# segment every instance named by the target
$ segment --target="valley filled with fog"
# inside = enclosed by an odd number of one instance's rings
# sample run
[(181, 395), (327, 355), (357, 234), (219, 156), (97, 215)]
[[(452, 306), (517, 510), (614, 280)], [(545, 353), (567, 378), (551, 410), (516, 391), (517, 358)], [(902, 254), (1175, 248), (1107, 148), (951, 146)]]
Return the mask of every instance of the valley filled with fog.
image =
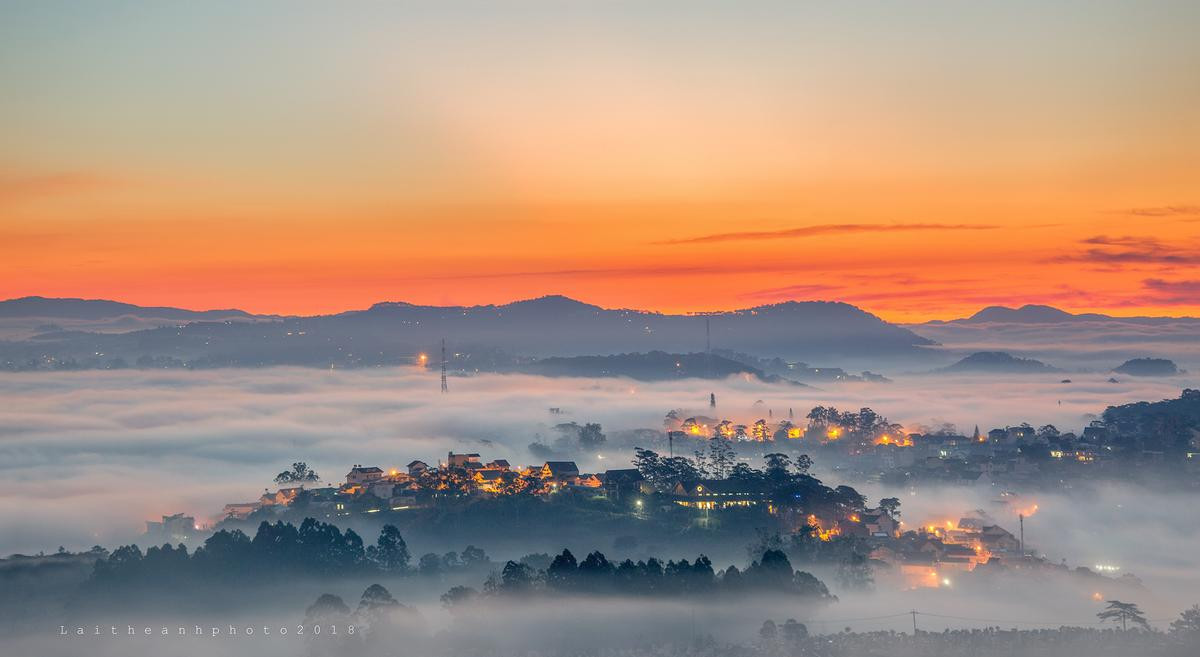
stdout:
[[(400, 469), (415, 458), (435, 464), (449, 452), (472, 452), (517, 464), (542, 462), (529, 444), (552, 441), (554, 424), (599, 422), (610, 439), (601, 451), (567, 453), (588, 473), (629, 466), (633, 446), (663, 447), (644, 428), (661, 435), (665, 413), (716, 415), (747, 423), (764, 416), (802, 418), (815, 405), (853, 409), (868, 406), (915, 433), (952, 423), (965, 433), (1027, 422), (1078, 432), (1110, 405), (1175, 397), (1196, 378), (1110, 380), (1106, 374), (1076, 374), (1067, 385), (1056, 375), (897, 375), (893, 383), (834, 382), (818, 387), (768, 384), (749, 376), (650, 383), (618, 378), (580, 379), (484, 374), (449, 379), (450, 393), (439, 392), (437, 372), (415, 366), (334, 371), (302, 368), (92, 371), (0, 374), (0, 554), (76, 551), (143, 541), (144, 522), (181, 511), (208, 525), (220, 519), (223, 504), (253, 499), (270, 487), (275, 474), (299, 459), (336, 484), (354, 463)], [(640, 636), (685, 641), (701, 632), (728, 641), (752, 641), (764, 619), (801, 618), (812, 632), (911, 630), (913, 608), (923, 629), (1005, 625), (1095, 624), (1096, 596), (1132, 595), (1159, 627), (1193, 603), (1200, 588), (1200, 511), (1192, 492), (1112, 483), (1021, 495), (1039, 506), (1024, 522), (1030, 548), (1070, 567), (1118, 566), (1110, 586), (1070, 577), (967, 578), (930, 589), (911, 589), (880, 576), (873, 593), (839, 589), (832, 569), (810, 568), (839, 599), (836, 603), (811, 607), (763, 596), (718, 608), (684, 601), (588, 599), (503, 605), (473, 610), (470, 629), (452, 632), (464, 651), (516, 651), (530, 632), (543, 632), (548, 645), (568, 645), (572, 638), (619, 646)], [(702, 532), (622, 547), (606, 534), (525, 532), (515, 525), (505, 540), (474, 540), (497, 565), (530, 553), (602, 550), (612, 559), (711, 557), (716, 568), (749, 563), (754, 535), (706, 539)], [(850, 484), (871, 500), (899, 496), (904, 519), (912, 523), (956, 521), (975, 512), (1015, 532), (1016, 512), (995, 502), (1001, 491), (987, 487), (889, 486), (854, 478), (817, 457), (812, 472), (829, 485)], [(377, 577), (291, 583), (286, 592), (240, 595), (224, 612), (203, 611), (189, 618), (138, 616), (148, 622), (225, 622), (232, 617), (282, 624), (303, 616), (304, 608), (323, 592), (353, 599)], [(392, 578), (382, 582), (399, 601), (418, 610), (420, 631), (432, 639), (462, 623), (437, 600), (451, 585), (481, 586), (479, 575)], [(420, 532), (405, 536), (414, 555), (464, 546)], [(738, 458), (757, 465), (768, 448), (750, 442), (738, 446)], [(94, 654), (122, 654), (144, 644), (87, 644)], [(288, 654), (288, 645), (268, 642), (255, 649), (265, 654)], [(1132, 589), (1114, 577), (1127, 572), (1142, 582)], [(423, 642), (412, 639), (399, 654), (419, 654)], [(192, 654), (187, 647), (169, 643), (160, 653)], [(36, 632), (18, 644), (45, 648)], [(205, 644), (204, 654), (222, 654), (220, 644)], [(122, 615), (86, 615), (123, 624)], [(676, 444), (680, 454), (700, 445)]]
[[(521, 464), (541, 461), (527, 449), (539, 437), (549, 442), (553, 425), (565, 421), (599, 422), (609, 435), (643, 428), (661, 431), (663, 418), (670, 409), (708, 413), (708, 394), (717, 395), (719, 415), (746, 423), (769, 414), (784, 418), (790, 408), (799, 419), (817, 404), (852, 409), (867, 406), (914, 431), (951, 422), (964, 432), (1029, 422), (1077, 432), (1110, 405), (1175, 397), (1194, 377), (1109, 383), (1103, 374), (1076, 376), (1068, 386), (1056, 376), (980, 375), (912, 376), (890, 384), (836, 383), (816, 389), (766, 384), (748, 377), (721, 381), (683, 380), (656, 384), (619, 379), (549, 379), (512, 374), (451, 378), (451, 394), (440, 395), (436, 372), (407, 367), (326, 372), (302, 367), (203, 371), (143, 371), (0, 374), (0, 472), (1, 554), (126, 541), (141, 532), (143, 521), (182, 510), (201, 519), (218, 514), (225, 503), (259, 495), (278, 471), (301, 459), (332, 482), (340, 479), (353, 463), (400, 467), (416, 458), (434, 463), (449, 451), (471, 451)], [(572, 454), (586, 472), (629, 466), (630, 451)]]

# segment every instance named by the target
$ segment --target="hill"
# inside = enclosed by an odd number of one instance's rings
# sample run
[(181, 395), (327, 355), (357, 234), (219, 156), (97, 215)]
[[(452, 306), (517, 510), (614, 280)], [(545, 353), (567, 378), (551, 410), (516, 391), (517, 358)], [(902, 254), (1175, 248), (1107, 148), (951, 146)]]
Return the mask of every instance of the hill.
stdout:
[(1158, 358), (1138, 358), (1129, 360), (1112, 370), (1115, 372), (1133, 376), (1173, 376), (1181, 373), (1175, 363), (1171, 360)]
[(172, 307), (150, 307), (99, 299), (53, 298), (32, 296), (0, 301), (0, 339), (25, 339), (41, 333), (59, 333), (65, 331), (106, 332), (125, 332), (162, 326), (202, 321), (258, 321), (272, 318), (257, 316), (235, 309), (203, 310), (199, 311)]
[[(1107, 439), (1123, 450), (1135, 452), (1146, 450), (1182, 457), (1194, 448), (1194, 441), (1200, 433), (1200, 390), (1184, 389), (1179, 398), (1153, 402), (1141, 402), (1107, 407), (1102, 416)], [(1183, 457), (1177, 463), (1187, 460)]]
[(0, 319), (29, 318), (94, 320), (119, 318), (127, 316), (160, 318), (178, 321), (211, 321), (231, 318), (252, 319), (253, 315), (237, 309), (228, 309), (199, 311), (170, 307), (149, 307), (107, 300), (31, 296), (0, 301)]
[(503, 354), (541, 358), (660, 352), (704, 351), (707, 329), (712, 345), (761, 356), (777, 356), (794, 360), (844, 358), (868, 359), (920, 358), (933, 342), (848, 304), (832, 302), (791, 302), (703, 315), (675, 315), (624, 309), (608, 309), (556, 295), (501, 305), (463, 306), (425, 306), (399, 302), (378, 303), (367, 309), (314, 317), (265, 318), (243, 315), (255, 321), (200, 321), (120, 334), (77, 333), (56, 328), (37, 341), (26, 340), (0, 345), (0, 366), (15, 369), (54, 367), (103, 367), (117, 365), (214, 367), (236, 366), (295, 365), (350, 367), (411, 363), (418, 352), (431, 352), (445, 338), (458, 367), (469, 370), (508, 360)]
[(1047, 305), (1028, 304), (1015, 308), (995, 305), (983, 308), (969, 317), (949, 320), (935, 320), (925, 323), (929, 325), (962, 324), (1046, 324), (1100, 322), (1111, 322), (1153, 325), (1177, 322), (1200, 322), (1200, 319), (1189, 317), (1143, 316), (1116, 316), (1097, 313), (1073, 313)]
[(1046, 373), (1062, 371), (1037, 360), (1016, 357), (1004, 352), (976, 352), (947, 367), (937, 370), (941, 372), (964, 373)]

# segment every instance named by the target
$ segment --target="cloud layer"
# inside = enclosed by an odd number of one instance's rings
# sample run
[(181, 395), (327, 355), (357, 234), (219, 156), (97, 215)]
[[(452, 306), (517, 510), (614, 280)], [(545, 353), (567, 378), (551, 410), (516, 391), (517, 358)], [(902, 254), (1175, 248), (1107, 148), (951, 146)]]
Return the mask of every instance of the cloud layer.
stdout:
[[(607, 432), (659, 426), (667, 409), (706, 412), (708, 392), (716, 392), (721, 415), (750, 422), (772, 410), (778, 419), (791, 407), (799, 417), (819, 403), (851, 408), (868, 406), (910, 427), (945, 422), (986, 428), (1025, 421), (1077, 430), (1109, 403), (1175, 397), (1184, 381), (1106, 383), (1103, 375), (1088, 375), (1067, 388), (1054, 381), (1015, 379), (986, 383), (969, 378), (911, 377), (889, 385), (851, 385), (820, 390), (768, 385), (736, 378), (721, 383), (696, 380), (649, 384), (620, 380), (547, 379), (521, 376), (482, 376), (451, 380), (451, 395), (440, 395), (435, 374), (398, 369), (329, 372), (306, 368), (163, 373), (140, 371), (5, 375), (0, 378), (0, 396), (7, 402), (0, 415), (0, 554), (52, 550), (60, 544), (75, 549), (127, 540), (142, 531), (142, 521), (181, 510), (206, 519), (228, 502), (254, 500), (271, 482), (271, 477), (294, 460), (305, 460), (330, 480), (339, 480), (353, 462), (399, 467), (413, 458), (435, 461), (449, 450), (471, 450), (521, 463), (535, 460), (526, 447), (554, 423), (570, 419), (601, 422)], [(584, 470), (601, 470), (623, 464), (627, 455), (609, 453), (607, 460), (581, 460)], [(549, 407), (562, 407), (566, 415), (550, 416)]]

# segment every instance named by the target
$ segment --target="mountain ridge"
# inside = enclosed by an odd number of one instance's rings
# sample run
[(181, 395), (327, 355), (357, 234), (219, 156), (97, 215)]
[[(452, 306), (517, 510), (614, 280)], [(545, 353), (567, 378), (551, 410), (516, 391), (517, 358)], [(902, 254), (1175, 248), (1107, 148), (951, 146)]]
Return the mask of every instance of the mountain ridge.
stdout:
[(379, 302), (367, 308), (326, 315), (275, 317), (238, 315), (248, 321), (196, 321), (121, 333), (79, 335), (80, 326), (46, 327), (33, 349), (28, 340), (6, 345), (0, 352), (10, 368), (47, 358), (76, 363), (93, 361), (92, 354), (107, 354), (133, 362), (185, 362), (207, 367), (275, 364), (364, 366), (402, 362), (420, 351), (429, 351), (444, 339), (456, 350), (482, 354), (496, 351), (535, 357), (604, 355), (661, 351), (669, 353), (700, 351), (710, 344), (758, 355), (793, 359), (921, 357), (921, 348), (936, 346), (935, 342), (844, 302), (789, 302), (704, 314), (670, 314), (624, 309), (607, 309), (560, 295), (549, 295), (496, 306), (424, 306), (403, 302)]
[(1143, 323), (1156, 323), (1180, 321), (1195, 321), (1200, 322), (1200, 318), (1188, 316), (1118, 316), (1099, 313), (1074, 313), (1052, 306), (1041, 304), (1025, 304), (1016, 308), (1002, 305), (986, 306), (968, 317), (946, 320), (932, 320), (916, 324), (905, 324), (909, 326), (958, 324), (1011, 323), (1042, 324), (1081, 322), (1087, 321)]

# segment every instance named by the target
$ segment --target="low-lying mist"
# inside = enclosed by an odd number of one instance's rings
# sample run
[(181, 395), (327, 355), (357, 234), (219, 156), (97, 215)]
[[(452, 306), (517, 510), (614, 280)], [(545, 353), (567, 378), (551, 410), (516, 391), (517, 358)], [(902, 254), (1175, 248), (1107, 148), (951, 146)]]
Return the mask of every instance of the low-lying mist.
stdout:
[[(1027, 421), (1077, 431), (1110, 404), (1175, 397), (1188, 380), (1132, 380), (1113, 385), (1102, 375), (1074, 376), (1070, 385), (1055, 377), (902, 377), (890, 384), (848, 383), (815, 389), (735, 378), (720, 382), (689, 380), (651, 384), (615, 379), (591, 380), (489, 375), (450, 379), (450, 394), (440, 394), (436, 373), (411, 369), (340, 371), (274, 368), (259, 370), (5, 374), (0, 383), (0, 553), (86, 549), (96, 542), (109, 548), (137, 540), (145, 520), (182, 510), (208, 523), (225, 503), (254, 500), (291, 461), (304, 460), (334, 483), (355, 463), (399, 467), (415, 458), (434, 462), (448, 451), (479, 451), (485, 459), (506, 458), (516, 464), (539, 461), (527, 448), (533, 440), (553, 440), (553, 424), (567, 421), (600, 422), (611, 439), (609, 449), (575, 455), (585, 472), (628, 466), (629, 455), (615, 438), (627, 429), (659, 428), (668, 409), (748, 421), (765, 416), (802, 418), (812, 406), (870, 407), (911, 429), (950, 422), (966, 432)], [(516, 654), (539, 642), (544, 651), (566, 653), (571, 641), (620, 650), (646, 640), (686, 642), (699, 633), (728, 642), (752, 642), (763, 620), (798, 619), (813, 632), (911, 630), (913, 609), (921, 629), (998, 626), (1094, 625), (1101, 598), (1133, 599), (1160, 628), (1200, 598), (1200, 510), (1190, 494), (1143, 490), (1128, 484), (1037, 494), (1022, 491), (1022, 506), (1039, 505), (1024, 524), (1028, 547), (1072, 568), (1102, 564), (1136, 576), (1142, 584), (1078, 576), (957, 577), (937, 589), (907, 590), (884, 571), (877, 573), (875, 592), (841, 591), (832, 569), (795, 564), (823, 579), (840, 601), (823, 607), (758, 596), (723, 602), (634, 598), (542, 599), (488, 605), (455, 615), (442, 608), (437, 598), (454, 584), (481, 588), (482, 581), (418, 576), (381, 581), (400, 602), (418, 611), (422, 635), (465, 654)], [(38, 655), (115, 655), (138, 654), (185, 655), (295, 654), (299, 650), (321, 655), (322, 646), (268, 639), (157, 641), (150, 637), (82, 641), (55, 636), (55, 626), (25, 627), (6, 645)], [(352, 605), (370, 581), (352, 579), (290, 582), (286, 591), (233, 595), (223, 614), (103, 617), (106, 623), (154, 625), (296, 624), (319, 593), (335, 593)], [(903, 519), (910, 524), (949, 521), (979, 511), (1016, 534), (1019, 525), (1012, 506), (1000, 505), (993, 489), (923, 487), (899, 490), (845, 480), (818, 460), (814, 471), (829, 484), (850, 483), (873, 501), (892, 494), (901, 498)], [(608, 535), (582, 545), (577, 531), (570, 546), (543, 535), (481, 545), (497, 565), (534, 551), (598, 549), (614, 559), (647, 557), (647, 545), (621, 552)], [(653, 546), (661, 559), (710, 556), (717, 568), (746, 565), (753, 535), (738, 543), (711, 544), (701, 532)], [(422, 654), (426, 640), (414, 635), (392, 654)], [(446, 549), (415, 538), (409, 546), (414, 555)], [(96, 615), (54, 616), (88, 624), (103, 622)], [(709, 392), (717, 397), (717, 409), (708, 408)]]
[[(1174, 397), (1187, 381), (1130, 380), (1114, 385), (1098, 374), (1061, 385), (1056, 377), (930, 376), (903, 378), (891, 384), (842, 384), (816, 389), (734, 378), (719, 382), (691, 379), (651, 384), (619, 379), (567, 379), (490, 375), (450, 379), (450, 394), (439, 394), (436, 372), (404, 368), (338, 371), (270, 367), (262, 370), (80, 372), (0, 374), (0, 528), (0, 553), (51, 551), (61, 545), (74, 550), (129, 541), (142, 532), (144, 520), (183, 511), (206, 523), (225, 503), (255, 500), (292, 461), (305, 460), (328, 481), (339, 482), (352, 463), (398, 467), (415, 458), (435, 462), (450, 450), (480, 452), (485, 459), (506, 458), (515, 464), (541, 462), (527, 450), (532, 441), (553, 438), (551, 426), (564, 421), (600, 422), (610, 439), (624, 429), (661, 428), (664, 414), (674, 408), (748, 422), (771, 413), (780, 420), (791, 410), (801, 419), (813, 405), (868, 406), (909, 428), (952, 422), (965, 432), (1027, 421), (1076, 431), (1109, 404)], [(628, 467), (628, 454), (610, 450), (576, 456), (582, 471)], [(708, 409), (709, 392), (717, 395), (717, 409)]]

